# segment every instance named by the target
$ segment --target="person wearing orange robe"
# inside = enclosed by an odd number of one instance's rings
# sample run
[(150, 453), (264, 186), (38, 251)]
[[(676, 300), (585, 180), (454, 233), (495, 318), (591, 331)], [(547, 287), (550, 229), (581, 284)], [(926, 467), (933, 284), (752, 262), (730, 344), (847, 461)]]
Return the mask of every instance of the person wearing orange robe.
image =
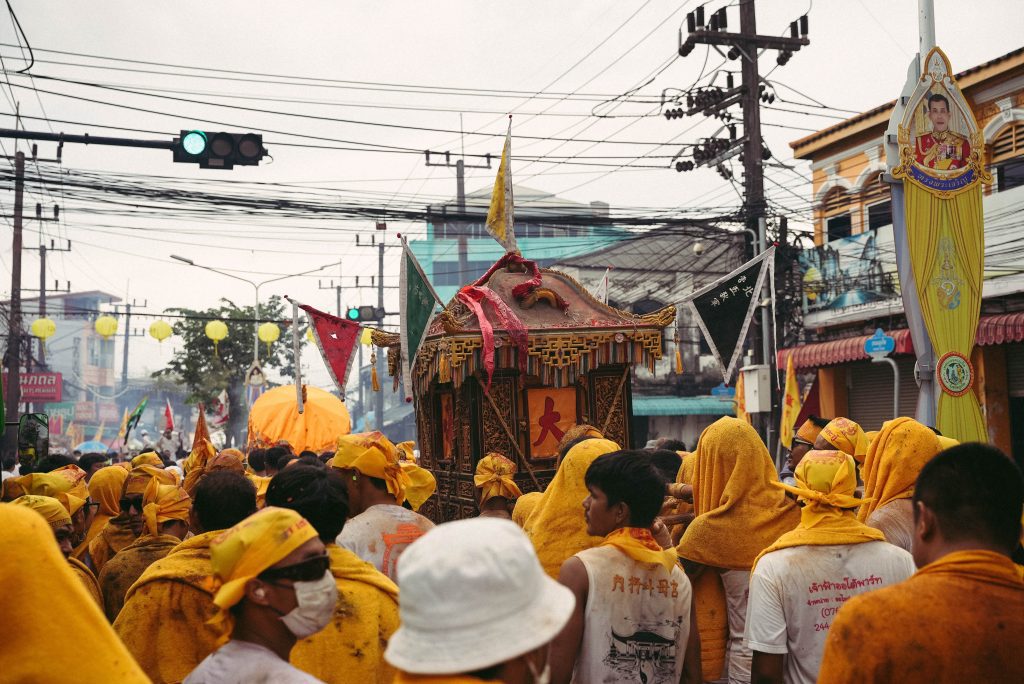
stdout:
[(106, 563), (118, 552), (133, 543), (144, 530), (143, 509), (143, 494), (152, 477), (157, 479), (163, 484), (178, 485), (177, 477), (170, 471), (151, 465), (140, 465), (130, 469), (123, 483), (119, 500), (119, 514), (111, 518), (89, 545), (88, 552), (92, 565), (98, 577)]
[(256, 511), (255, 487), (243, 476), (232, 472), (206, 474), (196, 487), (190, 515), (190, 528), (194, 535), (172, 548), (166, 556), (150, 565), (127, 591), (124, 605), (113, 624), (114, 629), (145, 672), (156, 684), (180, 682), (205, 658), (226, 642), (230, 635), (229, 626), (224, 623), (210, 624), (216, 610), (208, 578), (213, 572), (210, 557), (210, 543), (224, 530), (237, 524)]
[(897, 681), (908, 684), (939, 684), (969, 682), (1024, 682), (1024, 658), (1020, 652), (1024, 639), (1024, 569), (1010, 560), (1021, 535), (1021, 512), (1024, 507), (1024, 480), (1015, 464), (996, 448), (971, 442), (944, 451), (922, 467), (912, 498), (914, 521), (913, 555), (919, 571), (907, 581), (850, 599), (838, 613), (829, 632), (818, 681), (833, 684)]
[(88, 553), (90, 545), (111, 519), (120, 514), (120, 496), (124, 483), (128, 476), (128, 471), (118, 466), (106, 466), (95, 472), (89, 481), (89, 496), (92, 502), (96, 503), (97, 507), (86, 533), (85, 539), (74, 549), (73, 557), (91, 567), (95, 567)]

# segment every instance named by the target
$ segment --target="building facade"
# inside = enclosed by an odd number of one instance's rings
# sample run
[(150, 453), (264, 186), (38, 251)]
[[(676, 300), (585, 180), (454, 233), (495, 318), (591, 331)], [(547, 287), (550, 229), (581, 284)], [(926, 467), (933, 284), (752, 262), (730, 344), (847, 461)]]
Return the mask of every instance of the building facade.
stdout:
[[(847, 416), (873, 431), (896, 413), (913, 416), (916, 405), (915, 355), (903, 312), (896, 266), (889, 185), (880, 178), (887, 166), (882, 143), (894, 103), (888, 103), (791, 143), (795, 158), (811, 162), (815, 248), (804, 251), (800, 258), (803, 278), (805, 344), (778, 352), (780, 369), (791, 355), (798, 370), (816, 373), (823, 416)], [(977, 376), (975, 391), (981, 403), (991, 443), (1024, 462), (1024, 240), (1021, 235), (1024, 200), (1024, 47), (956, 75), (957, 81), (972, 109), (985, 139), (985, 160), (994, 182), (984, 188), (985, 265), (981, 319), (972, 360)], [(896, 339), (895, 359), (899, 377), (898, 393), (894, 387), (894, 370), (886, 364), (871, 363), (863, 349), (866, 337), (879, 327)]]

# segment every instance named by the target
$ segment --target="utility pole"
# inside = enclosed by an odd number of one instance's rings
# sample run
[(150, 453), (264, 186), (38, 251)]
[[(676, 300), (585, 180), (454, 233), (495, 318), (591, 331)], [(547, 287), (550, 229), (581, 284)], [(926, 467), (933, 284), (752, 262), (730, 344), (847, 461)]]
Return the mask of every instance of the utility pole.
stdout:
[[(465, 168), (491, 169), (491, 158), (489, 153), (485, 155), (486, 165), (471, 165), (467, 167), (463, 158), (457, 159), (454, 164), (456, 172), (457, 192), (456, 196), (459, 228), (457, 233), (458, 243), (459, 271), (462, 278), (468, 277), (468, 241), (466, 232)], [(450, 152), (444, 152), (445, 164), (431, 162), (431, 152), (426, 150), (426, 167), (437, 166), (452, 167)]]
[[(722, 163), (739, 153), (744, 169), (744, 199), (742, 215), (745, 230), (756, 236), (755, 255), (767, 249), (767, 221), (764, 193), (763, 160), (770, 155), (763, 143), (761, 134), (760, 105), (767, 97), (767, 82), (763, 85), (758, 66), (758, 53), (762, 50), (778, 50), (777, 62), (779, 66), (786, 64), (794, 52), (809, 44), (807, 15), (790, 23), (790, 37), (757, 35), (754, 0), (739, 0), (740, 33), (728, 32), (727, 8), (723, 7), (710, 14), (706, 25), (703, 5), (687, 15), (687, 36), (684, 42), (680, 31), (679, 55), (686, 57), (699, 42), (720, 51), (719, 46), (729, 48), (725, 56), (731, 60), (741, 59), (741, 83), (739, 88), (733, 88), (732, 75), (728, 74), (728, 89), (709, 87), (687, 94), (687, 111), (667, 110), (664, 115), (670, 119), (699, 113), (720, 118), (728, 124), (733, 116), (724, 110), (735, 104), (742, 106), (743, 138), (737, 141), (733, 126), (728, 126), (730, 133), (729, 140), (713, 137), (696, 146), (693, 151), (694, 163), (682, 162), (676, 164), (677, 171), (690, 171), (696, 166), (715, 166), (723, 177), (730, 178), (731, 174)], [(771, 348), (772, 315), (767, 307), (761, 307), (761, 324), (752, 341), (755, 363), (775, 366)], [(762, 435), (771, 449), (770, 437), (775, 413), (773, 401), (773, 412), (759, 415)], [(777, 399), (777, 387), (773, 387), (773, 399)], [(766, 294), (764, 290), (760, 296), (763, 300)]]
[(124, 303), (125, 322), (123, 348), (122, 371), (122, 390), (127, 387), (128, 381), (129, 338), (135, 336), (141, 336), (141, 333), (132, 333), (130, 325), (132, 307), (145, 308), (149, 302), (146, 300), (140, 304), (134, 298), (132, 301)]
[[(383, 329), (384, 319), (384, 239), (384, 231), (386, 231), (386, 223), (382, 221), (376, 223), (376, 229), (381, 231), (381, 238), (378, 244), (378, 276), (377, 280), (378, 298), (378, 305), (380, 316), (377, 321), (379, 329)], [(383, 388), (377, 393), (375, 410), (377, 429), (383, 432), (384, 422), (384, 394)], [(386, 364), (385, 362), (386, 352), (379, 351), (377, 355), (377, 370), (378, 376), (382, 381), (385, 377)]]
[[(71, 244), (69, 239), (66, 247), (60, 248), (56, 247), (55, 241), (51, 239), (49, 248), (42, 240), (37, 248), (28, 247), (24, 249), (38, 249), (40, 262), (39, 299), (38, 315), (41, 319), (47, 315), (46, 261), (48, 252), (71, 252)], [(58, 220), (59, 208), (54, 205), (54, 218), (41, 218), (41, 204), (36, 204), (36, 220), (43, 222)], [(46, 361), (46, 353), (44, 341), (39, 339), (39, 348), (38, 357), (40, 365), (45, 369)], [(53, 291), (58, 292), (70, 292), (70, 283), (68, 282), (63, 290), (60, 286), (60, 282), (55, 280)], [(26, 291), (32, 288), (21, 288)]]
[[(8, 327), (9, 331), (6, 363), (8, 372), (5, 402), (7, 412), (17, 420), (21, 396), (20, 391), (21, 286), (21, 260), (23, 247), (22, 232), (24, 189), (25, 155), (19, 150), (15, 155), (15, 190), (13, 224), (12, 259), (12, 284)], [(7, 453), (17, 453), (17, 430), (6, 430), (5, 435), (5, 444)]]

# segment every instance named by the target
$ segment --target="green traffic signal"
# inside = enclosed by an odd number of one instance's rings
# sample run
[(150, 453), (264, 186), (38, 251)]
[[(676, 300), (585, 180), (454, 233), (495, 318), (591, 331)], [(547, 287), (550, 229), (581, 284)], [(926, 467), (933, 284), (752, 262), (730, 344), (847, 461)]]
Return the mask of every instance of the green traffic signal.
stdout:
[(349, 320), (356, 321), (360, 320), (360, 311), (358, 307), (349, 307), (347, 311), (346, 315)]
[(193, 130), (184, 134), (181, 139), (181, 144), (184, 151), (188, 154), (194, 156), (200, 155), (206, 151), (208, 143), (207, 135), (203, 131)]

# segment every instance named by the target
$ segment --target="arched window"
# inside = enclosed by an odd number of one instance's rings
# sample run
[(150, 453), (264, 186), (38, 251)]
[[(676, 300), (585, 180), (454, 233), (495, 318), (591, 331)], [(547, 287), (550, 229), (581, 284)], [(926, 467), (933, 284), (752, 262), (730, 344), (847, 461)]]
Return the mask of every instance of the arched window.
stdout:
[(1000, 192), (1024, 185), (1024, 122), (1013, 122), (1002, 130), (993, 140), (989, 146), (990, 156), (990, 170), (994, 177), (996, 191)]
[(825, 241), (829, 243), (833, 240), (848, 237), (852, 234), (852, 196), (842, 188), (836, 187), (829, 191), (822, 203)]

